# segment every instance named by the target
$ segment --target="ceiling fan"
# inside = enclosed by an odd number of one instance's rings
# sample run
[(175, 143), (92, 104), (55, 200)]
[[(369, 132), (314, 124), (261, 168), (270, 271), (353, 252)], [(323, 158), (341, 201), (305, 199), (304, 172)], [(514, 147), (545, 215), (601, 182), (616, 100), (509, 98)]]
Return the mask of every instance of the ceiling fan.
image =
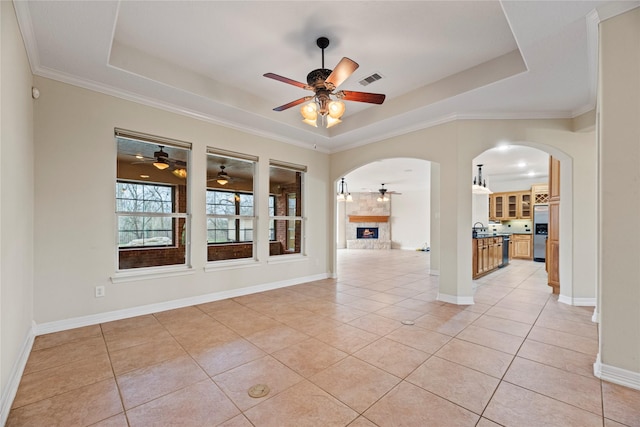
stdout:
[[(302, 83), (273, 73), (265, 73), (265, 77), (296, 86), (306, 90), (314, 91), (315, 95), (306, 96), (275, 108), (274, 111), (282, 111), (311, 100), (315, 101), (302, 106), (301, 111), (305, 123), (317, 127), (317, 115), (326, 120), (326, 127), (330, 127), (340, 122), (345, 110), (344, 104), (341, 100), (379, 104), (384, 103), (385, 95), (381, 94), (342, 90), (335, 92), (336, 88), (346, 80), (359, 66), (356, 62), (346, 57), (342, 58), (333, 71), (324, 67), (324, 50), (329, 44), (329, 39), (325, 37), (319, 37), (316, 42), (317, 46), (322, 50), (322, 68), (311, 71), (307, 76), (307, 84)], [(331, 96), (336, 97), (337, 101), (332, 100)]]
[(223, 165), (220, 166), (220, 170), (218, 173), (215, 178), (210, 179), (207, 181), (215, 181), (219, 184), (223, 186), (230, 182), (232, 178), (225, 172), (226, 167)]
[(385, 187), (385, 183), (381, 184), (381, 188), (377, 190), (380, 195), (377, 200), (378, 201), (387, 201), (390, 199), (385, 195), (390, 194), (394, 194), (399, 195), (403, 194), (395, 191), (390, 191), (386, 188)]
[[(183, 178), (186, 177), (186, 170), (184, 169), (186, 166), (186, 162), (170, 158), (168, 153), (164, 151), (164, 146), (158, 144), (159, 150), (153, 153), (153, 158), (146, 158), (142, 156), (137, 155), (136, 158), (143, 160), (135, 162), (131, 164), (139, 164), (152, 162), (153, 166), (160, 170), (164, 170), (170, 167), (174, 168), (173, 173)], [(185, 171), (180, 173), (175, 173), (177, 170)], [(184, 176), (180, 175), (184, 174)]]

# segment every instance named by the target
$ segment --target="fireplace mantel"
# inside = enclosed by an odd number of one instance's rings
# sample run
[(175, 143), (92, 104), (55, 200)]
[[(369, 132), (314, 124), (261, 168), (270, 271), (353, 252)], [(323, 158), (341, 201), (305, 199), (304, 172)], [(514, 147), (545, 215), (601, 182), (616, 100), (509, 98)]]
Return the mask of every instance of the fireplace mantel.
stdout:
[(354, 223), (384, 223), (388, 222), (389, 216), (371, 216), (353, 215), (349, 215), (349, 222)]

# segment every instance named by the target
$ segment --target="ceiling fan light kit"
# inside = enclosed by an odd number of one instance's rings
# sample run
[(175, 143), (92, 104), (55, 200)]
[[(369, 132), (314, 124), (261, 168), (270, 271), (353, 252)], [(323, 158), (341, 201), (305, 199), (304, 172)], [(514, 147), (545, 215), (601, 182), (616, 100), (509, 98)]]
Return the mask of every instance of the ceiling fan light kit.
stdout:
[(276, 111), (283, 111), (294, 106), (310, 101), (302, 106), (300, 111), (303, 118), (302, 122), (318, 128), (318, 118), (327, 129), (340, 123), (346, 109), (343, 99), (349, 101), (362, 102), (376, 104), (382, 104), (385, 98), (385, 94), (380, 94), (351, 91), (342, 91), (334, 92), (336, 88), (350, 76), (359, 66), (356, 62), (344, 56), (334, 70), (324, 69), (324, 50), (329, 44), (329, 39), (325, 37), (319, 37), (316, 41), (317, 46), (322, 50), (322, 68), (311, 71), (307, 76), (307, 84), (302, 83), (273, 73), (267, 73), (263, 76), (315, 92), (315, 96), (306, 96), (273, 109)]
[(221, 185), (223, 186), (227, 184), (229, 182), (230, 178), (226, 173), (225, 171), (225, 167), (226, 166), (222, 165), (220, 166), (221, 170), (217, 175), (216, 182)]
[(153, 164), (157, 169), (162, 170), (169, 168), (170, 165), (168, 163), (165, 158), (158, 158)]

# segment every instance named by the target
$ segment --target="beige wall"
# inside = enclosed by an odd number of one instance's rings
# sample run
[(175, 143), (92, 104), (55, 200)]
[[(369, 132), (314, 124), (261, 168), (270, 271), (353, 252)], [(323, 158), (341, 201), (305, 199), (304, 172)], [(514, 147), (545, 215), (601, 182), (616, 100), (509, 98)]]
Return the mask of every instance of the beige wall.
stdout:
[[(36, 183), (35, 218), (36, 252), (34, 318), (38, 324), (94, 315), (255, 286), (320, 276), (325, 277), (329, 271), (327, 245), (334, 240), (329, 234), (329, 204), (328, 155), (266, 139), (47, 79), (35, 77), (42, 96), (35, 104)], [(191, 142), (193, 147), (189, 172), (192, 220), (192, 274), (177, 276), (162, 276), (147, 280), (112, 283), (116, 265), (114, 184), (116, 179), (116, 144), (114, 138), (115, 127)], [(205, 210), (206, 146), (225, 149), (259, 156), (257, 213), (259, 217), (258, 261), (249, 267), (206, 272), (206, 225)], [(305, 215), (310, 225), (306, 230), (306, 257), (280, 256), (276, 261), (268, 258), (268, 168), (269, 158), (308, 166), (305, 182)], [(94, 287), (106, 285), (106, 297), (94, 298)]]
[(640, 270), (638, 264), (640, 257), (640, 229), (637, 225), (640, 214), (640, 14), (640, 7), (600, 24), (600, 84), (599, 88), (600, 174), (600, 263), (601, 267), (599, 308), (601, 321), (600, 334), (600, 366), (596, 365), (596, 371), (600, 369), (603, 378), (616, 382), (620, 377), (635, 378), (631, 385), (640, 389)]
[(21, 361), (25, 363), (32, 340), (31, 331), (33, 315), (33, 184), (33, 101), (31, 97), (32, 76), (26, 54), (18, 27), (12, 2), (2, 1), (0, 5), (1, 28), (0, 65), (0, 286), (0, 379), (1, 401), (0, 424), (4, 423), (21, 374)]
[[(585, 305), (594, 305), (596, 296), (596, 234), (583, 231), (596, 229), (596, 145), (594, 132), (573, 132), (572, 120), (461, 120), (429, 128), (362, 147), (331, 155), (331, 178), (336, 179), (351, 170), (376, 160), (394, 157), (413, 157), (436, 162), (439, 187), (439, 204), (432, 201), (432, 206), (439, 206), (439, 211), (431, 214), (432, 257), (436, 259), (440, 277), (442, 299), (454, 302), (470, 301), (472, 297), (470, 229), (471, 219), (471, 203), (472, 161), (479, 154), (505, 141), (535, 147), (560, 158), (563, 166), (562, 189), (561, 218), (561, 296), (564, 302)], [(438, 234), (434, 229), (434, 224), (439, 224)]]

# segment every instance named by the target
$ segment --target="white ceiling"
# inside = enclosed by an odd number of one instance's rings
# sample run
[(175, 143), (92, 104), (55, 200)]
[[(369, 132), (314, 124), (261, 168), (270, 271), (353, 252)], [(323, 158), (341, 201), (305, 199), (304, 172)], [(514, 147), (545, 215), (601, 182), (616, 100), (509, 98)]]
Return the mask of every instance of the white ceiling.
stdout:
[[(572, 117), (592, 109), (595, 105), (597, 34), (597, 21), (635, 6), (640, 2), (577, 1), (142, 1), (13, 1), (33, 73), (297, 145), (332, 153), (456, 118), (545, 118)], [(347, 101), (347, 110), (342, 123), (330, 129), (314, 128), (302, 123), (298, 107), (277, 113), (271, 109), (312, 93), (262, 76), (269, 71), (305, 83), (307, 73), (321, 66), (321, 52), (315, 42), (320, 35), (331, 39), (325, 53), (325, 68), (332, 68), (343, 57), (349, 57), (361, 65), (339, 89), (380, 93), (388, 95), (382, 106)], [(357, 82), (375, 72), (384, 78), (365, 87)]]

